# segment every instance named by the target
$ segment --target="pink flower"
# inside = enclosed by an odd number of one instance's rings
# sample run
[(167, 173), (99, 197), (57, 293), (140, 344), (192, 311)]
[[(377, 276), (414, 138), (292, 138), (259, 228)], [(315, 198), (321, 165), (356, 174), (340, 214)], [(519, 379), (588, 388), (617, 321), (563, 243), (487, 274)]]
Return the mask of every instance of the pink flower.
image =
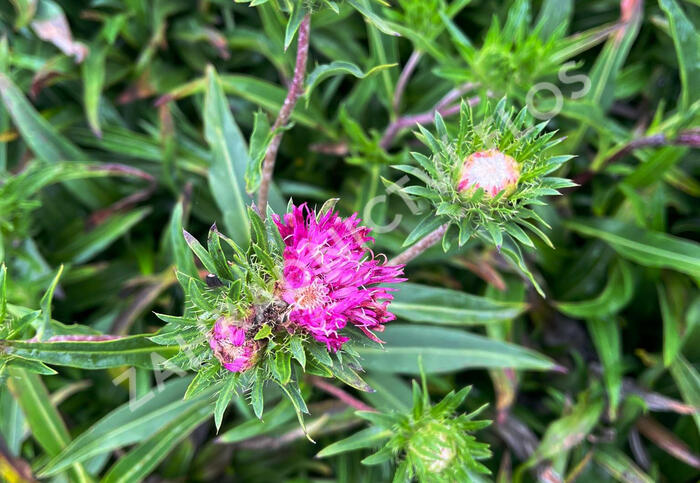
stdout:
[(281, 287), (283, 300), (290, 305), (289, 319), (293, 326), (298, 326), (309, 332), (316, 340), (326, 343), (329, 350), (337, 351), (349, 339), (340, 332), (349, 323), (356, 326), (374, 341), (381, 342), (371, 331), (382, 331), (385, 323), (396, 318), (387, 309), (393, 289), (377, 285), (405, 281), (400, 276), (403, 272), (403, 266), (390, 266), (381, 263), (364, 244), (373, 240), (369, 235), (370, 228), (358, 226), (360, 221), (355, 214), (345, 219), (330, 211), (319, 216), (305, 205), (296, 206), (281, 219), (276, 215), (274, 219), (285, 242), (284, 261), (284, 279)]
[(232, 372), (243, 372), (251, 367), (255, 361), (254, 359), (258, 349), (258, 343), (251, 340), (246, 340), (245, 329), (237, 325), (235, 320), (231, 318), (222, 317), (216, 321), (212, 330), (209, 336), (209, 344), (215, 356), (221, 363), (223, 367)]
[(515, 159), (495, 149), (484, 150), (469, 155), (462, 166), (458, 188), (460, 192), (475, 190), (479, 188), (483, 188), (487, 197), (495, 197), (500, 191), (505, 190), (504, 197), (510, 194), (515, 190), (520, 174), (520, 167)]

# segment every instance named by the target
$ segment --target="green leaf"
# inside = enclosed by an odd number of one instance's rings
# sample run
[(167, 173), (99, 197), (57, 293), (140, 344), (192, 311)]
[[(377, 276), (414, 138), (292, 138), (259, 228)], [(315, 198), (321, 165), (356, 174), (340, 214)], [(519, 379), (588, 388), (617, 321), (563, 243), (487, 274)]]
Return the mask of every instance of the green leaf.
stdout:
[(217, 440), (223, 443), (235, 443), (268, 433), (281, 426), (287, 423), (295, 417), (295, 412), (290, 401), (286, 399), (282, 399), (278, 405), (270, 411), (266, 412), (264, 420), (258, 419), (251, 419), (240, 424), (222, 434)]
[(531, 350), (507, 343), (495, 341), (482, 336), (454, 329), (430, 326), (393, 324), (387, 327), (382, 337), (386, 344), (384, 348), (358, 347), (357, 351), (362, 356), (362, 363), (365, 368), (381, 372), (408, 374), (416, 374), (420, 373), (418, 360), (421, 356), (426, 373), (442, 373), (469, 368), (511, 368), (523, 370), (550, 370), (556, 367), (551, 360)]
[(144, 208), (136, 209), (124, 214), (119, 213), (112, 215), (104, 222), (93, 228), (80, 236), (73, 237), (70, 242), (55, 252), (53, 255), (57, 260), (68, 261), (78, 264), (86, 262), (104, 250), (127, 232), (147, 216), (151, 210), (149, 206)]
[(608, 446), (594, 451), (594, 461), (603, 468), (616, 480), (625, 483), (654, 483), (654, 479), (645, 473), (628, 457), (621, 451), (613, 447)]
[(256, 112), (254, 115), (254, 127), (250, 138), (249, 159), (245, 176), (246, 184), (246, 191), (249, 193), (255, 193), (259, 187), (261, 180), (261, 173), (262, 165), (268, 146), (274, 135), (271, 130), (269, 121), (266, 114), (262, 112)]
[(643, 16), (643, 7), (642, 2), (628, 4), (627, 9), (630, 11), (628, 20), (619, 24), (619, 30), (609, 37), (590, 72), (591, 90), (586, 97), (606, 110), (612, 104), (615, 85), (627, 57), (640, 29)]
[(247, 215), (247, 206), (252, 200), (246, 192), (245, 177), (249, 162), (247, 146), (240, 130), (235, 122), (218, 77), (213, 67), (207, 67), (207, 85), (204, 104), (204, 116), (205, 136), (213, 155), (212, 164), (209, 170), (209, 183), (212, 194), (223, 215), (223, 221), (229, 236), (241, 247), (247, 247), (250, 241), (250, 231)]
[(657, 289), (663, 324), (663, 356), (664, 366), (668, 367), (673, 363), (681, 348), (682, 342), (683, 330), (682, 317), (684, 308), (681, 301), (675, 299), (678, 294), (673, 286), (665, 287), (661, 284), (657, 284)]
[(191, 251), (183, 235), (183, 219), (184, 215), (183, 210), (183, 201), (179, 201), (173, 210), (171, 217), (168, 231), (170, 244), (172, 248), (173, 258), (177, 270), (191, 277), (199, 277), (198, 272), (193, 260)]
[(601, 293), (595, 298), (588, 300), (576, 302), (553, 302), (559, 311), (571, 317), (583, 319), (589, 318), (610, 316), (615, 314), (624, 308), (630, 301), (634, 293), (634, 281), (629, 265), (622, 260), (620, 260), (612, 267), (607, 285)]
[(380, 443), (393, 435), (392, 431), (383, 429), (375, 426), (359, 431), (351, 436), (333, 443), (322, 450), (315, 456), (318, 458), (324, 458), (359, 449), (377, 447)]
[(297, 334), (291, 337), (289, 344), (289, 349), (292, 355), (299, 363), (305, 369), (306, 361), (306, 354), (304, 350), (302, 339)]
[[(57, 455), (67, 446), (70, 441), (69, 433), (56, 408), (51, 402), (50, 396), (38, 375), (30, 373), (18, 368), (9, 368), (8, 386), (20, 405), (35, 439), (46, 453), (52, 457)], [(75, 463), (67, 470), (71, 480), (79, 482), (87, 482), (92, 480), (81, 464)]]
[[(0, 97), (24, 141), (38, 158), (47, 163), (54, 163), (60, 161), (88, 161), (86, 155), (74, 145), (58, 133), (48, 120), (39, 115), (20, 90), (7, 75), (0, 72)], [(95, 185), (85, 180), (67, 182), (66, 184), (72, 194), (88, 206), (96, 209), (101, 203), (106, 201), (104, 194), (99, 191)]]
[(44, 294), (40, 302), (41, 312), (41, 321), (36, 335), (37, 339), (42, 340), (51, 331), (50, 328), (52, 317), (52, 302), (54, 293), (63, 271), (63, 265), (61, 265), (53, 278), (51, 283)]
[(386, 64), (374, 66), (365, 73), (356, 65), (350, 62), (342, 61), (334, 61), (329, 64), (318, 65), (309, 75), (307, 79), (304, 95), (308, 101), (313, 90), (322, 82), (329, 77), (346, 74), (349, 74), (359, 79), (363, 79), (373, 74), (382, 70), (392, 68), (398, 64)]
[(214, 412), (214, 417), (217, 434), (220, 429), (224, 413), (232, 398), (236, 393), (236, 388), (239, 380), (234, 375), (230, 375), (219, 392), (216, 402)]
[(0, 266), (0, 323), (3, 323), (5, 319), (7, 311), (7, 267), (3, 262)]
[(402, 283), (394, 294), (389, 310), (400, 318), (413, 322), (423, 322), (448, 325), (475, 325), (500, 322), (504, 320), (513, 319), (525, 311), (527, 305), (523, 303), (498, 301), (485, 297), (477, 296), (453, 290), (410, 283)]
[(20, 454), (20, 449), (25, 436), (25, 419), (17, 399), (13, 396), (8, 384), (0, 385), (0, 413), (4, 415), (0, 420), (0, 434), (4, 439), (11, 454), (16, 455)]
[(267, 338), (272, 334), (272, 330), (268, 324), (263, 324), (257, 332), (254, 337), (254, 340), (260, 340), (266, 338)]
[(606, 319), (596, 318), (587, 321), (588, 329), (603, 367), (603, 377), (608, 394), (609, 408), (609, 417), (613, 422), (616, 418), (617, 410), (620, 400), (620, 394), (622, 383), (622, 354), (620, 336), (620, 330), (616, 321), (611, 318)]
[(565, 222), (565, 226), (584, 235), (599, 238), (611, 245), (621, 256), (646, 267), (668, 268), (700, 279), (700, 244), (664, 233), (641, 229), (633, 225), (618, 220), (604, 219), (581, 219)]
[(250, 393), (250, 402), (255, 414), (258, 419), (262, 418), (264, 406), (264, 396), (263, 391), (265, 380), (266, 379), (262, 371), (263, 370), (258, 370), (255, 375), (253, 386)]
[(698, 34), (692, 23), (675, 0), (659, 0), (659, 4), (669, 20), (670, 29), (677, 55), (682, 87), (680, 103), (681, 109), (685, 110), (699, 98), (698, 86), (700, 86), (700, 60)]
[(139, 398), (128, 402), (113, 410), (82, 433), (41, 469), (39, 476), (43, 478), (55, 475), (74, 463), (84, 462), (90, 458), (102, 454), (146, 440), (161, 428), (178, 417), (194, 405), (196, 400), (183, 401), (183, 395), (191, 377), (185, 377), (169, 381), (159, 388), (155, 388)]
[(278, 382), (282, 385), (286, 385), (290, 381), (291, 375), (291, 353), (284, 351), (277, 351), (275, 358), (273, 367), (273, 372)]
[(0, 352), (48, 364), (86, 369), (103, 369), (128, 365), (149, 369), (154, 369), (153, 355), (168, 358), (174, 356), (178, 351), (178, 347), (157, 345), (149, 340), (147, 335), (136, 335), (113, 340), (96, 342), (80, 341), (36, 342), (13, 340), (0, 341)]
[[(217, 266), (210, 254), (198, 240), (187, 231), (183, 230), (182, 235), (185, 241), (191, 250), (197, 257), (207, 271), (214, 274), (218, 273)], [(189, 278), (197, 280), (200, 277), (196, 273)]]
[[(680, 354), (670, 367), (671, 374), (685, 402), (690, 406), (694, 408), (700, 408), (700, 375), (696, 369)], [(697, 429), (700, 430), (700, 412), (696, 410), (693, 414)]]
[(361, 391), (368, 392), (374, 392), (374, 389), (365, 382), (360, 375), (346, 364), (338, 362), (333, 364), (330, 369), (334, 376), (341, 381), (350, 386)]
[(287, 50), (297, 32), (306, 13), (306, 9), (302, 2), (295, 2), (289, 19), (286, 26), (285, 32), (284, 47), (285, 51)]
[(54, 370), (42, 363), (37, 361), (33, 361), (17, 357), (12, 357), (4, 361), (0, 361), (0, 372), (2, 372), (2, 366), (19, 368), (32, 373), (43, 375), (54, 375), (58, 372)]
[(396, 456), (395, 455), (392, 449), (388, 447), (385, 447), (371, 455), (363, 459), (361, 462), (364, 465), (375, 465), (383, 463), (392, 459)]
[[(219, 82), (226, 93), (237, 95), (277, 115), (283, 104), (287, 94), (286, 90), (274, 84), (251, 76), (241, 75), (222, 75)], [(291, 120), (302, 125), (328, 133), (328, 124), (324, 120), (323, 114), (316, 109), (304, 107), (301, 103), (297, 103), (291, 114)]]
[(576, 405), (572, 408), (570, 413), (555, 421), (549, 425), (539, 445), (527, 463), (528, 466), (563, 453), (577, 445), (591, 432), (597, 423), (604, 407), (604, 401), (599, 398), (592, 398), (586, 393)]
[(98, 137), (102, 137), (102, 132), (100, 126), (99, 114), (100, 100), (105, 81), (107, 48), (103, 45), (94, 44), (90, 46), (88, 55), (82, 65), (82, 77), (84, 89), (83, 96), (84, 107), (89, 125), (94, 134)]
[(284, 385), (278, 383), (279, 386), (293, 405), (300, 425), (306, 434), (306, 429), (304, 423), (303, 414), (309, 414), (309, 412), (304, 399), (301, 394), (297, 381), (292, 381), (288, 384)]
[(212, 404), (207, 398), (198, 400), (183, 413), (156, 432), (149, 438), (130, 451), (113, 465), (102, 480), (103, 483), (128, 483), (142, 480), (157, 467), (160, 462), (173, 450), (175, 446), (211, 416)]
[(366, 17), (369, 22), (383, 33), (392, 36), (398, 35), (385, 20), (377, 15), (369, 4), (367, 0), (347, 0), (348, 3), (359, 12)]

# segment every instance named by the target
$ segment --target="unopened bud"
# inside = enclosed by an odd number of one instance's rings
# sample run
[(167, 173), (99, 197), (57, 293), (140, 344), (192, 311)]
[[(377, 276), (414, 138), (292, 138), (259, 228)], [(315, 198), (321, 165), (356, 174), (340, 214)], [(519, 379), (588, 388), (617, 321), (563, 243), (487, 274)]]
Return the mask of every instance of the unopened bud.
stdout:
[(416, 459), (421, 461), (423, 466), (433, 473), (438, 474), (452, 465), (457, 455), (457, 440), (455, 436), (455, 432), (458, 428), (453, 428), (448, 424), (442, 423), (435, 421), (430, 421), (422, 426), (414, 433), (409, 442), (407, 449), (412, 455)]
[(247, 339), (245, 330), (235, 319), (228, 317), (222, 317), (216, 321), (209, 335), (209, 344), (215, 356), (221, 363), (223, 367), (232, 372), (243, 372), (254, 365), (259, 347), (259, 342)]
[(473, 153), (466, 158), (461, 169), (460, 178), (458, 189), (460, 193), (470, 193), (482, 187), (487, 197), (494, 198), (500, 191), (505, 191), (503, 196), (507, 196), (515, 191), (520, 174), (520, 167), (515, 159), (495, 149), (491, 149)]

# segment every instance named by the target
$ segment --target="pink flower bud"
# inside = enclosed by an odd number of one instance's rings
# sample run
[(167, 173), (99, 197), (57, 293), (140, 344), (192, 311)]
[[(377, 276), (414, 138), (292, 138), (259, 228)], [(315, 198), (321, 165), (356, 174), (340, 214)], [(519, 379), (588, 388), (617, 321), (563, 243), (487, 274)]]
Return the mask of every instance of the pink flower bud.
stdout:
[(504, 196), (508, 196), (515, 191), (520, 174), (520, 167), (515, 159), (495, 149), (475, 152), (468, 156), (462, 165), (458, 189), (460, 193), (472, 193), (479, 188), (484, 188), (486, 197), (493, 198), (501, 191), (505, 191)]
[(243, 372), (254, 365), (259, 346), (259, 342), (252, 340), (247, 340), (245, 331), (236, 320), (230, 317), (222, 317), (215, 322), (209, 337), (209, 344), (215, 356), (221, 363), (223, 367), (232, 372)]

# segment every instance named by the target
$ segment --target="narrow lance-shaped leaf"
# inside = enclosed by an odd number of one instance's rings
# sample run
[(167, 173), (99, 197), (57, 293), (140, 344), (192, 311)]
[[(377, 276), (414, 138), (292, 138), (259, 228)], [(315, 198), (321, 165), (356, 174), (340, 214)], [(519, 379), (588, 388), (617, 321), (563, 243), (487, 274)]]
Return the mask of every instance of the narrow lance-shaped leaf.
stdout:
[(603, 377), (608, 394), (609, 406), (608, 410), (609, 418), (613, 421), (616, 419), (618, 406), (620, 401), (620, 394), (622, 383), (622, 360), (620, 334), (620, 330), (616, 321), (611, 318), (597, 318), (588, 320), (588, 329), (603, 367)]
[(619, 220), (611, 219), (582, 219), (570, 221), (565, 223), (567, 227), (584, 235), (599, 238), (611, 245), (621, 256), (644, 266), (672, 269), (696, 277), (700, 277), (700, 244), (695, 242), (663, 233), (645, 230)]
[(555, 364), (549, 359), (531, 350), (507, 343), (494, 341), (486, 337), (454, 329), (430, 326), (397, 324), (388, 326), (381, 338), (387, 343), (383, 348), (367, 347), (358, 347), (357, 352), (361, 355), (363, 366), (368, 369), (384, 372), (407, 374), (419, 374), (418, 357), (422, 357), (423, 363), (426, 373), (443, 373), (468, 368), (511, 368), (523, 370), (550, 370), (555, 368)]
[(158, 345), (150, 341), (146, 335), (136, 335), (107, 341), (72, 341), (38, 342), (11, 340), (0, 341), (0, 352), (8, 355), (12, 355), (48, 364), (86, 369), (102, 369), (129, 365), (149, 369), (154, 369), (153, 357), (169, 358), (177, 354), (177, 347)]
[[(6, 74), (0, 72), (0, 98), (23, 139), (38, 158), (47, 163), (53, 163), (59, 161), (88, 161), (86, 155), (68, 140), (59, 134), (51, 124), (36, 111), (21, 91)], [(72, 194), (88, 206), (95, 209), (108, 201), (105, 195), (93, 184), (89, 181), (81, 180), (66, 183)]]
[(474, 325), (499, 322), (505, 319), (515, 318), (525, 310), (527, 304), (515, 302), (504, 302), (453, 290), (410, 283), (403, 283), (394, 294), (394, 298), (389, 309), (400, 318), (415, 322), (424, 322), (448, 325)]
[[(49, 456), (55, 456), (70, 443), (70, 437), (66, 426), (57, 410), (51, 402), (49, 394), (39, 376), (17, 368), (11, 368), (9, 372), (8, 386), (19, 402), (34, 437), (40, 445)], [(78, 482), (88, 482), (92, 480), (81, 464), (76, 463), (67, 469), (70, 480)]]
[(698, 33), (690, 20), (683, 11), (676, 0), (659, 0), (659, 4), (668, 18), (679, 66), (679, 71), (682, 84), (682, 90), (680, 102), (682, 108), (686, 109), (700, 97), (698, 90), (700, 83), (700, 44), (698, 40)]
[(559, 311), (571, 317), (580, 318), (585, 318), (602, 317), (614, 315), (627, 305), (634, 293), (634, 282), (632, 273), (628, 264), (621, 259), (613, 267), (607, 284), (601, 293), (596, 297), (589, 300), (573, 302), (556, 302), (555, 304)]
[(229, 236), (240, 246), (247, 247), (250, 241), (250, 231), (245, 207), (252, 201), (246, 192), (245, 179), (247, 167), (249, 163), (247, 146), (240, 130), (235, 122), (217, 75), (212, 66), (207, 71), (207, 86), (205, 94), (204, 111), (205, 136), (213, 154), (212, 164), (209, 170), (209, 183), (213, 196), (223, 215), (223, 221)]
[(40, 478), (56, 475), (72, 464), (78, 462), (83, 462), (97, 455), (107, 453), (115, 449), (140, 442), (152, 436), (157, 431), (192, 407), (196, 401), (184, 401), (182, 397), (191, 377), (175, 379), (153, 389), (138, 399), (131, 400), (111, 412), (83, 432), (44, 467), (39, 474)]
[(156, 432), (149, 438), (130, 451), (113, 465), (103, 479), (102, 483), (127, 483), (135, 481), (140, 481), (154, 470), (158, 465), (175, 447), (181, 441), (212, 415), (212, 403), (206, 398), (199, 400), (186, 411)]

